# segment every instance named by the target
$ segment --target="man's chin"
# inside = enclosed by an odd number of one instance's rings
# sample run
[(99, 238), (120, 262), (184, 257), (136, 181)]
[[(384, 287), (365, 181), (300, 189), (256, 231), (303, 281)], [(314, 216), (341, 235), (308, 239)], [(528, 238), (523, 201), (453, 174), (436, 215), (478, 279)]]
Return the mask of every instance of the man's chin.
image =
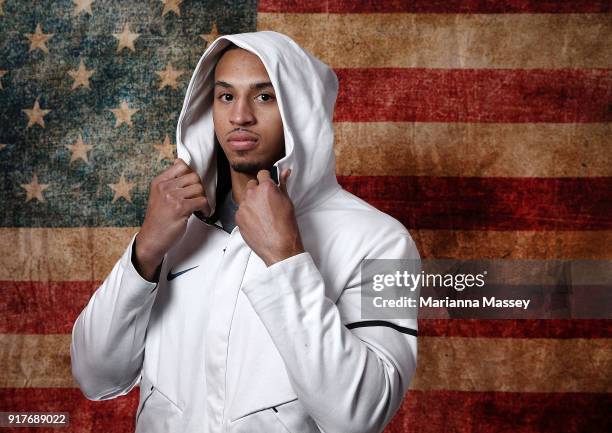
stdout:
[(270, 167), (265, 164), (258, 162), (254, 162), (242, 161), (240, 162), (235, 162), (230, 164), (233, 171), (237, 172), (251, 175), (256, 176), (260, 170), (270, 170)]

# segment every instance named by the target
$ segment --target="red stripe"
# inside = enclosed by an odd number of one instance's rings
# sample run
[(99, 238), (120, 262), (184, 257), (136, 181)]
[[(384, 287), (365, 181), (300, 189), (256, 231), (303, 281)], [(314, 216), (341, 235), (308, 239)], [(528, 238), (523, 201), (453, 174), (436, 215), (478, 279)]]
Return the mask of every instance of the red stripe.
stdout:
[(100, 283), (96, 282), (32, 282), (0, 281), (0, 309), (1, 325), (0, 333), (33, 334), (66, 334), (71, 333), (74, 322)]
[[(57, 283), (0, 281), (0, 314), (2, 318), (0, 333), (11, 334), (70, 334), (75, 320), (101, 282), (61, 282)], [(455, 319), (447, 320), (427, 319), (419, 321), (419, 335), (424, 336), (496, 337), (521, 338), (612, 338), (612, 320), (582, 320), (578, 319), (566, 320), (489, 320)]]
[(599, 319), (595, 320), (565, 319), (543, 320), (509, 320), (503, 319), (487, 320), (465, 319), (426, 319), (419, 321), (419, 336), (440, 337), (504, 338), (551, 338), (560, 339), (583, 338), (612, 338), (612, 320)]
[(511, 178), (387, 176), (346, 176), (337, 178), (344, 188), (401, 221), (407, 228), (418, 229), (498, 230), (603, 230), (612, 228), (612, 177), (570, 178)]
[(438, 433), (442, 432), (465, 433), (600, 433), (608, 433), (612, 425), (609, 413), (612, 406), (612, 394), (580, 393), (525, 393), (491, 392), (431, 391), (417, 391), (411, 390), (407, 394), (399, 411), (385, 430), (385, 433)]
[[(612, 404), (612, 394), (584, 393), (518, 393), (496, 392), (426, 391), (410, 390), (406, 395), (402, 406), (385, 430), (385, 433), (438, 433), (442, 432), (467, 433), (575, 433), (581, 432), (597, 433), (610, 431), (609, 409)], [(69, 412), (71, 419), (70, 427), (61, 429), (65, 433), (90, 431), (113, 433), (132, 433), (134, 429), (134, 419), (139, 397), (137, 387), (127, 395), (106, 401), (94, 402), (86, 400), (78, 389), (38, 388), (15, 389), (9, 388), (0, 390), (1, 411), (44, 411)], [(18, 433), (37, 433), (54, 432), (58, 429), (21, 428), (2, 430)]]
[(533, 70), (511, 69), (507, 70), (483, 69), (364, 68), (335, 69), (341, 84), (334, 119), (339, 122), (363, 122), (390, 121), (506, 123), (539, 122), (565, 123), (612, 122), (612, 70), (598, 69), (573, 69)]
[(561, 0), (535, 1), (521, 0), (416, 0), (409, 1), (401, 0), (363, 0), (359, 1), (349, 0), (320, 0), (316, 1), (300, 0), (259, 0), (258, 5), (258, 13), (281, 13), (590, 13), (607, 12), (611, 10), (609, 1), (601, 0), (577, 0), (573, 1)]

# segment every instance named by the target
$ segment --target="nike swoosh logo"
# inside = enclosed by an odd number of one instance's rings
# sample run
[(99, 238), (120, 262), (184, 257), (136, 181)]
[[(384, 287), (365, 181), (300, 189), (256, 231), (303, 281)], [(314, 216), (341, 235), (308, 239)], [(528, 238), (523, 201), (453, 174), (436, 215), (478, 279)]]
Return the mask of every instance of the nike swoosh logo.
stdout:
[(171, 271), (168, 272), (167, 279), (169, 281), (191, 270), (198, 267), (200, 265), (198, 265), (191, 268), (189, 268), (185, 270), (180, 271), (176, 273), (172, 274)]

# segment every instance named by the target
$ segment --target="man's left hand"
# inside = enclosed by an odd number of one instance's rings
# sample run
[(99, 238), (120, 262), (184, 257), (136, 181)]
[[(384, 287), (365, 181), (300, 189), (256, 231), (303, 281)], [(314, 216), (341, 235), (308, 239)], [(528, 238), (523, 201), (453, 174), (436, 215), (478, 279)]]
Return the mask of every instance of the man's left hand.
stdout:
[(244, 240), (251, 248), (265, 263), (268, 267), (277, 262), (304, 252), (293, 206), (286, 189), (286, 181), (292, 171), (288, 169), (281, 174), (279, 186), (273, 181), (268, 170), (260, 170), (257, 175), (257, 180), (251, 179), (247, 183), (245, 192), (235, 216), (236, 223)]

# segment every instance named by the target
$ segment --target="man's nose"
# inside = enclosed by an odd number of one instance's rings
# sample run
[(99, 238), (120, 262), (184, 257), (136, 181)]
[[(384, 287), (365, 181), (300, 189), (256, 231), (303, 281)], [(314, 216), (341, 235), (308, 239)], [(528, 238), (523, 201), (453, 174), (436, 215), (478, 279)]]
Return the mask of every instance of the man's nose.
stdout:
[(235, 124), (241, 125), (246, 124), (250, 124), (254, 123), (255, 119), (253, 112), (248, 100), (242, 98), (233, 105), (232, 110), (230, 116), (230, 121)]

